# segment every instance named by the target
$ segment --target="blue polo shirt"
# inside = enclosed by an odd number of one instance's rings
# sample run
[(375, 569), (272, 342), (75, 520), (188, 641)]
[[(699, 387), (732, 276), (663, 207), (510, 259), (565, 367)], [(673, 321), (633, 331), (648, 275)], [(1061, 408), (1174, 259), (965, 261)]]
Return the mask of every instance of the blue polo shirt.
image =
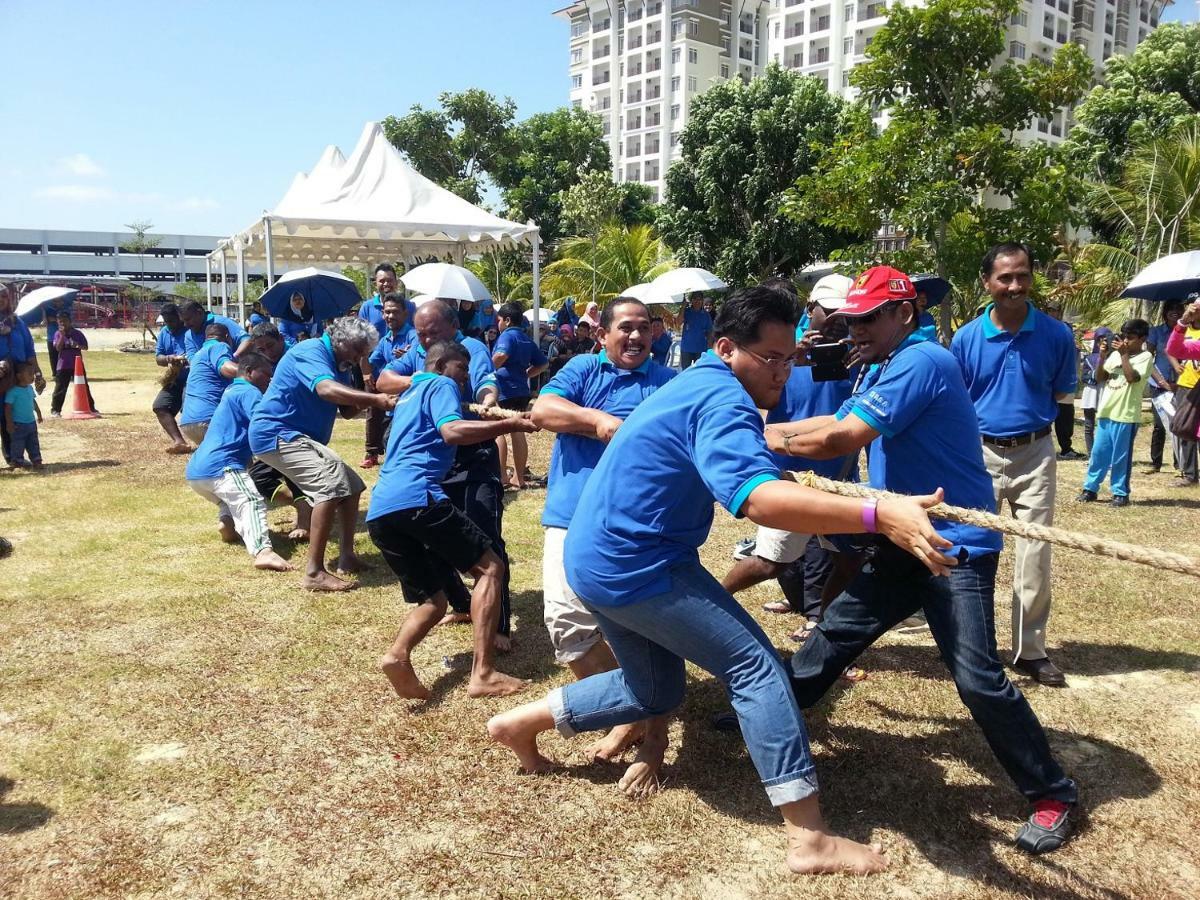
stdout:
[(246, 331), (234, 320), (228, 317), (211, 312), (207, 314), (205, 322), (198, 331), (185, 330), (184, 337), (185, 353), (190, 359), (200, 348), (205, 342), (205, 332), (208, 325), (213, 324), (221, 324), (225, 325), (235, 348), (239, 346), (243, 340), (248, 338)]
[[(469, 371), (471, 396), (477, 400), (484, 389), (496, 385), (496, 376), (490, 352), (485, 344), (477, 339), (465, 337), (461, 332), (457, 332), (455, 338), (470, 354)], [(390, 361), (382, 368), (400, 375), (410, 376), (423, 372), (425, 368), (426, 350), (419, 340), (414, 340), (408, 350), (401, 358)]]
[(747, 497), (760, 484), (779, 479), (779, 469), (763, 438), (763, 420), (752, 399), (728, 367), (715, 354), (705, 353), (694, 365), (647, 398), (630, 415), (606, 449), (581, 494), (566, 537), (565, 564), (568, 583), (588, 603), (600, 606), (618, 606), (661, 595), (671, 590), (670, 569), (684, 561), (699, 565), (698, 550), (710, 534), (716, 501), (739, 517)]
[(27, 362), (35, 358), (35, 348), (31, 333), (25, 323), (14, 315), (10, 318), (11, 330), (9, 334), (0, 335), (0, 359), (11, 357), (16, 363)]
[(231, 380), (222, 375), (219, 370), (223, 363), (232, 359), (232, 351), (226, 342), (213, 339), (205, 342), (193, 355), (190, 362), (190, 373), (184, 392), (179, 424), (186, 425), (209, 422)]
[(290, 347), (298, 343), (302, 340), (318, 336), (320, 332), (313, 320), (298, 322), (283, 318), (279, 318), (278, 327), (286, 345)]
[[(835, 415), (852, 393), (851, 380), (814, 382), (810, 366), (796, 366), (789, 377), (777, 406), (769, 412), (766, 420), (768, 424), (794, 422), (820, 416)], [(824, 460), (813, 460), (806, 457), (780, 454), (773, 454), (780, 469), (794, 471), (811, 471), (820, 476), (835, 479), (840, 477), (847, 460), (845, 456)], [(857, 480), (857, 470), (852, 466), (845, 480)]]
[[(361, 304), (358, 313), (358, 317), (371, 323), (382, 338), (387, 328), (382, 312), (382, 300), (379, 294), (375, 294), (368, 300)], [(411, 323), (417, 308), (411, 300), (405, 300), (408, 311), (408, 317), (407, 321)]]
[[(913, 335), (906, 340), (885, 365), (872, 367), (859, 389), (837, 412), (838, 420), (852, 414), (879, 432), (868, 454), (869, 483), (872, 487), (905, 494), (927, 494), (942, 486), (948, 504), (996, 512), (992, 481), (984, 463), (975, 409), (962, 379), (957, 360), (946, 348)], [(947, 555), (955, 555), (963, 548), (972, 557), (1001, 551), (1002, 538), (998, 532), (933, 518), (935, 530), (955, 545)]]
[(546, 356), (520, 326), (510, 326), (498, 337), (493, 353), (503, 353), (508, 356), (504, 364), (495, 370), (501, 400), (516, 398), (529, 397), (531, 392), (526, 371), (531, 365), (541, 365), (547, 362)]
[(221, 478), (226, 469), (245, 471), (252, 458), (248, 430), (253, 412), (263, 398), (262, 392), (246, 379), (239, 377), (234, 379), (218, 403), (204, 438), (190, 458), (185, 471), (188, 480)]
[(455, 458), (455, 447), (446, 443), (439, 432), (442, 425), (463, 418), (461, 411), (462, 398), (458, 384), (449, 377), (431, 372), (418, 372), (413, 377), (412, 385), (400, 398), (395, 409), (392, 427), (379, 479), (372, 491), (366, 518), (370, 521), (396, 511), (424, 508), (433, 502), (448, 499), (440, 485)]
[(927, 311), (920, 313), (918, 320), (918, 327), (915, 332), (924, 340), (931, 341), (937, 341), (938, 336), (936, 322), (932, 315)]
[[(169, 328), (164, 325), (159, 331), (156, 344), (156, 355), (167, 356), (186, 356), (190, 358), (194, 353), (189, 353), (186, 344), (187, 329), (183, 328), (177, 333), (171, 332)], [(189, 371), (189, 367), (185, 367), (180, 370), (175, 383), (181, 388), (185, 386)]]
[(337, 413), (337, 405), (317, 396), (316, 387), (322, 380), (335, 379), (345, 385), (351, 384), (349, 372), (340, 372), (327, 334), (318, 339), (304, 341), (287, 352), (279, 362), (265, 396), (255, 412), (250, 425), (250, 445), (255, 456), (275, 451), (279, 441), (292, 441), (305, 436), (326, 445), (331, 438)]
[(683, 326), (681, 338), (681, 351), (689, 353), (702, 353), (708, 349), (707, 336), (713, 328), (713, 320), (705, 309), (695, 310), (689, 304), (685, 309), (683, 315)]
[[(541, 394), (555, 394), (579, 406), (600, 410), (623, 420), (644, 400), (674, 377), (675, 372), (649, 359), (635, 370), (617, 368), (603, 353), (571, 358), (542, 390)], [(607, 446), (596, 438), (560, 432), (554, 441), (548, 477), (548, 486), (542, 521), (542, 526), (567, 528), (578, 505), (583, 488)]]
[(407, 320), (399, 331), (394, 332), (386, 328), (379, 342), (369, 356), (369, 362), (372, 368), (373, 376), (377, 378), (384, 367), (389, 363), (403, 356), (414, 342), (418, 342), (417, 332)]
[(662, 366), (666, 366), (668, 362), (670, 350), (673, 342), (673, 335), (669, 332), (665, 332), (662, 336), (651, 343), (651, 357), (653, 361)]
[(1058, 413), (1056, 395), (1075, 393), (1078, 380), (1078, 356), (1070, 327), (1043, 314), (1030, 303), (1025, 320), (1015, 335), (996, 326), (991, 319), (993, 304), (989, 304), (983, 314), (960, 328), (952, 340), (951, 351), (960, 364), (963, 378), (976, 411), (979, 429), (985, 436), (1008, 437), (1037, 431), (1054, 422)]
[[(1166, 344), (1170, 337), (1172, 327), (1164, 323), (1151, 328), (1146, 342), (1155, 346), (1154, 367), (1163, 378), (1169, 382), (1174, 383), (1175, 379), (1174, 371), (1170, 363), (1166, 350)], [(1160, 393), (1155, 383), (1151, 380), (1150, 385), (1152, 392)]]
[(260, 324), (268, 323), (270, 319), (262, 314), (255, 312), (250, 315), (249, 320), (249, 324), (250, 328), (253, 328)]

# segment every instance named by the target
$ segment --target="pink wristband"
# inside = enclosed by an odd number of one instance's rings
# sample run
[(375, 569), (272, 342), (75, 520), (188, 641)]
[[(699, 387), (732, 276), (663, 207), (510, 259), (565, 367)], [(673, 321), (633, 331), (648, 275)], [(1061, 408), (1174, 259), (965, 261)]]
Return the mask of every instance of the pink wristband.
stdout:
[(877, 533), (877, 523), (876, 519), (877, 505), (878, 501), (875, 499), (865, 499), (862, 504), (862, 523), (867, 533), (873, 534)]

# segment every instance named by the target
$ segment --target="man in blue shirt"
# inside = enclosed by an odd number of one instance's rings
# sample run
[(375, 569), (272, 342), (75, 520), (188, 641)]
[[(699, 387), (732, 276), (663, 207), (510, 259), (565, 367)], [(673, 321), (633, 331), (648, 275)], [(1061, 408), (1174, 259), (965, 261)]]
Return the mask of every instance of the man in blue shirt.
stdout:
[[(1151, 373), (1151, 398), (1156, 399), (1163, 396), (1173, 396), (1177, 374), (1170, 358), (1166, 352), (1166, 344), (1184, 309), (1183, 301), (1169, 301), (1162, 305), (1163, 322), (1151, 329), (1146, 347), (1154, 353), (1154, 368)], [(1154, 411), (1150, 452), (1152, 472), (1161, 471), (1165, 446), (1170, 422), (1165, 422), (1156, 403)], [(1179, 461), (1176, 455), (1174, 464), (1177, 469)]]
[(184, 391), (188, 376), (188, 355), (185, 343), (186, 327), (181, 319), (178, 305), (168, 302), (159, 310), (163, 320), (163, 325), (158, 334), (156, 348), (156, 364), (167, 369), (161, 378), (162, 387), (152, 403), (152, 409), (164, 431), (173, 442), (166, 452), (173, 454), (186, 454), (192, 452), (192, 447), (184, 437), (175, 418), (182, 411)]
[(197, 445), (203, 440), (209, 423), (224, 392), (237, 373), (237, 364), (233, 359), (229, 332), (225, 325), (214, 322), (205, 328), (206, 340), (192, 355), (189, 366), (190, 372), (185, 388), (179, 427), (184, 436)]
[(242, 326), (229, 317), (206, 311), (203, 305), (196, 301), (189, 301), (180, 308), (181, 318), (187, 330), (184, 336), (186, 355), (191, 358), (204, 342), (206, 338), (205, 329), (209, 324), (218, 323), (226, 326), (233, 348), (235, 358), (245, 347), (245, 343), (248, 339), (248, 334)]
[(683, 323), (681, 337), (681, 369), (687, 369), (713, 344), (713, 319), (704, 307), (704, 293), (698, 292), (691, 295), (689, 303), (683, 310)]
[[(992, 301), (980, 316), (963, 326), (955, 335), (950, 348), (958, 360), (977, 415), (985, 462), (992, 478), (998, 508), (1007, 501), (1015, 515), (1023, 521), (1052, 525), (1056, 486), (1056, 457), (1050, 433), (1058, 414), (1058, 403), (1074, 399), (1078, 378), (1078, 354), (1070, 327), (1038, 311), (1028, 299), (1032, 283), (1032, 252), (1022, 244), (1001, 244), (988, 251), (981, 266), (982, 282)], [(1047, 657), (1045, 632), (1051, 605), (1051, 545), (1017, 538), (1015, 548), (1012, 606), (1013, 667), (1047, 686), (1065, 686), (1064, 674)]]
[(233, 542), (241, 538), (257, 569), (289, 572), (293, 567), (272, 549), (266, 514), (266, 502), (247, 471), (252, 457), (248, 431), (251, 417), (270, 381), (275, 366), (269, 358), (255, 351), (246, 351), (237, 364), (237, 376), (221, 397), (204, 438), (188, 462), (185, 475), (191, 488), (218, 507), (219, 530), (223, 541)]
[[(396, 270), (390, 263), (382, 262), (376, 266), (373, 275), (373, 281), (376, 292), (373, 296), (360, 305), (358, 313), (359, 318), (370, 323), (382, 338), (387, 326), (384, 320), (382, 306), (384, 296), (396, 292), (398, 283)], [(366, 374), (365, 368), (362, 374)]]
[(728, 690), (750, 754), (771, 802), (779, 807), (787, 827), (789, 868), (800, 873), (847, 871), (866, 874), (887, 865), (879, 850), (831, 835), (820, 814), (815, 773), (802, 718), (776, 650), (756, 622), (701, 565), (697, 549), (708, 539), (717, 501), (733, 515), (789, 531), (855, 533), (875, 528), (921, 557), (934, 572), (943, 573), (955, 562), (936, 549), (950, 544), (937, 536), (923, 509), (941, 497), (888, 499), (873, 507), (780, 480), (777, 463), (766, 445), (759, 410), (776, 407), (795, 359), (796, 304), (782, 292), (752, 287), (729, 298), (720, 310), (713, 351), (641, 403), (618, 428), (583, 490), (564, 545), (567, 582), (596, 619), (621, 668), (566, 684), (542, 699), (493, 718), (487, 725), (492, 738), (514, 750), (525, 771), (545, 771), (550, 764), (537, 749), (537, 734), (555, 727), (564, 735), (613, 727), (670, 712), (682, 701), (686, 685), (685, 659), (714, 674)]
[[(525, 331), (525, 320), (520, 306), (514, 303), (505, 303), (496, 313), (501, 332), (492, 356), (495, 367), (501, 408), (524, 412), (528, 406), (531, 393), (529, 382), (547, 369), (548, 363), (546, 356)], [(513, 451), (513, 477), (505, 484), (515, 489), (524, 489), (528, 449), (523, 432), (513, 432), (511, 436)], [(507, 439), (502, 435), (496, 439), (502, 478), (507, 471)]]
[(655, 363), (664, 366), (668, 365), (670, 351), (673, 341), (673, 335), (666, 330), (663, 318), (659, 316), (651, 317), (651, 355)]
[[(1034, 807), (1034, 813), (1017, 834), (1017, 845), (1034, 854), (1058, 848), (1070, 835), (1077, 790), (1053, 758), (1044, 732), (1026, 700), (1007, 678), (994, 643), (994, 590), (1001, 535), (970, 525), (939, 520), (935, 524), (957, 562), (946, 578), (931, 577), (926, 569), (888, 541), (878, 541), (868, 565), (829, 606), (822, 619), (791, 662), (794, 691), (802, 709), (815, 705), (850, 662), (888, 630), (921, 608), (963, 700), (1002, 766)], [(779, 452), (827, 460), (869, 446), (870, 487), (905, 494), (923, 494), (943, 485), (947, 504), (993, 511), (995, 507), (990, 477), (984, 464), (974, 409), (952, 354), (944, 348), (915, 334), (918, 323), (913, 286), (903, 272), (878, 266), (861, 275), (838, 314), (849, 318), (850, 334), (864, 364), (872, 366), (857, 391), (836, 414), (787, 425), (767, 426), (768, 445)]]
[[(618, 667), (596, 621), (567, 583), (562, 554), (568, 527), (581, 493), (609, 441), (634, 409), (676, 373), (650, 359), (650, 322), (648, 309), (639, 300), (617, 298), (606, 305), (600, 315), (599, 333), (603, 352), (573, 357), (542, 390), (531, 411), (535, 425), (558, 434), (553, 446), (542, 523), (544, 530), (543, 569), (544, 617), (557, 660), (579, 679)], [(615, 760), (636, 741), (643, 740), (637, 767), (621, 787), (636, 794), (655, 779), (666, 744), (666, 718), (662, 718), (653, 733), (645, 736), (641, 723), (619, 726), (587, 752), (593, 758)]]
[(354, 535), (360, 496), (366, 485), (328, 446), (339, 409), (347, 419), (361, 408), (394, 408), (395, 398), (385, 394), (372, 394), (350, 388), (351, 372), (378, 342), (378, 333), (369, 324), (352, 316), (334, 320), (321, 338), (302, 342), (283, 356), (265, 396), (254, 412), (249, 429), (251, 452), (297, 486), (312, 504), (309, 551), (301, 587), (314, 591), (348, 591), (357, 585), (326, 570), (325, 553), (335, 516), (339, 516), (341, 528), (337, 572), (344, 574), (360, 570), (363, 566), (354, 551)]
[(516, 430), (536, 431), (530, 420), (522, 417), (488, 421), (464, 420), (461, 407), (464, 390), (470, 390), (470, 353), (459, 343), (444, 340), (427, 348), (425, 371), (413, 374), (410, 385), (396, 406), (385, 459), (366, 514), (370, 536), (399, 580), (405, 600), (416, 605), (380, 666), (401, 698), (428, 699), (431, 694), (419, 680), (411, 663), (411, 651), (446, 614), (448, 591), (460, 584), (459, 571), (475, 576), (471, 607), (476, 627), (473, 665), (467, 691), (470, 697), (509, 695), (529, 684), (494, 669), (494, 642), (506, 566), (485, 534), (447, 496), (441, 486), (455, 456), (454, 447), (494, 439), (496, 435)]
[[(416, 333), (409, 319), (408, 307), (403, 295), (393, 292), (385, 295), (382, 304), (382, 315), (385, 328), (377, 345), (368, 358), (372, 386), (376, 383), (383, 368), (389, 363), (402, 357), (416, 340)], [(369, 468), (377, 466), (384, 447), (383, 435), (386, 417), (381, 410), (373, 409), (367, 413), (365, 436), (365, 455), (360, 467)]]

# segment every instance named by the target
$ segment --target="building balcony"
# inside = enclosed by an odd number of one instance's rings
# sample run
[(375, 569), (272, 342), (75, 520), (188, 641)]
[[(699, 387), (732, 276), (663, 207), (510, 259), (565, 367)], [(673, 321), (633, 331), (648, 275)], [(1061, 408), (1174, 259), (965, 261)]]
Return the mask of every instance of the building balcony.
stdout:
[(750, 61), (753, 59), (753, 54), (749, 49), (745, 48), (739, 48), (738, 55), (740, 59)]
[(749, 35), (754, 35), (754, 30), (753, 23), (748, 22), (744, 21), (739, 21), (739, 31), (744, 34)]
[(831, 22), (830, 16), (822, 16), (817, 19), (813, 31), (824, 31), (829, 30)]

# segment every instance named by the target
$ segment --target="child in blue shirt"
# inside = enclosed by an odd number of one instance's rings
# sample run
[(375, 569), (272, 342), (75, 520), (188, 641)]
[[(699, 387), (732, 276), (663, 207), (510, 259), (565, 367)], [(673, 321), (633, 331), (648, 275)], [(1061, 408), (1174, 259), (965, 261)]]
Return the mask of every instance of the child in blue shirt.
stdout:
[(483, 531), (449, 500), (441, 484), (453, 462), (457, 445), (473, 444), (513, 432), (537, 431), (529, 417), (517, 416), (500, 420), (465, 420), (462, 415), (462, 397), (469, 384), (470, 353), (460, 344), (444, 340), (427, 349), (425, 370), (413, 376), (411, 386), (396, 403), (387, 450), (366, 514), (369, 535), (399, 580), (405, 600), (417, 606), (403, 624), (390, 650), (381, 658), (381, 667), (398, 696), (409, 699), (429, 699), (430, 693), (418, 678), (410, 660), (412, 651), (447, 612), (447, 587), (458, 578), (456, 572), (470, 573), (476, 578), (470, 606), (474, 627), (474, 659), (467, 690), (470, 697), (509, 695), (524, 688), (528, 683), (496, 671), (493, 664), (495, 636), (506, 566)]
[[(15, 384), (6, 391), (4, 398), (4, 414), (7, 429), (11, 436), (11, 456), (9, 462), (10, 467), (41, 469), (42, 463), (37, 425), (42, 422), (42, 414), (37, 403), (33, 385), (36, 370), (31, 362), (17, 364), (15, 371)], [(23, 458), (28, 454), (28, 462)]]

